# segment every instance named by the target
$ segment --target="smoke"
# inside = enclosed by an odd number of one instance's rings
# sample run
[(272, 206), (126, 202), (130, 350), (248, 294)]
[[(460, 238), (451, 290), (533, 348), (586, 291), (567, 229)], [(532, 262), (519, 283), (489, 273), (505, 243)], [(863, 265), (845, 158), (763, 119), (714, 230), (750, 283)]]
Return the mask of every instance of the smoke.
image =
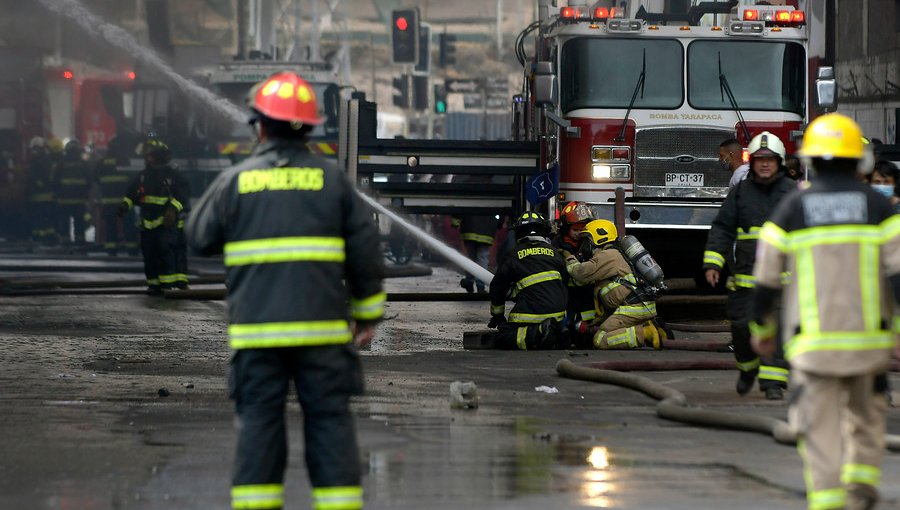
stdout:
[(174, 71), (164, 60), (155, 53), (141, 45), (132, 35), (120, 27), (105, 21), (91, 11), (77, 0), (38, 0), (46, 9), (73, 20), (91, 36), (105, 41), (125, 51), (138, 60), (164, 74), (186, 94), (210, 107), (218, 113), (239, 123), (245, 122), (247, 113), (226, 99), (218, 96)]

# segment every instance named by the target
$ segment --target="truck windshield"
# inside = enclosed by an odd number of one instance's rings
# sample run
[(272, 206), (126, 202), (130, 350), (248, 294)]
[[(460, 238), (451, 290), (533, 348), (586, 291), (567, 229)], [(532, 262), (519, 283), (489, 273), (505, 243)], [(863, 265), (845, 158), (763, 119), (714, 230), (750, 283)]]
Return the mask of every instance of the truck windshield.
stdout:
[(646, 50), (646, 73), (643, 90), (637, 97), (633, 107), (637, 108), (676, 109), (683, 103), (683, 46), (676, 40), (648, 40), (601, 38), (578, 38), (566, 42), (562, 50), (560, 80), (561, 84), (561, 106), (563, 113), (580, 108), (627, 108), (631, 99), (642, 69), (643, 58)]
[(696, 109), (732, 109), (728, 96), (721, 91), (719, 76), (719, 64), (734, 94), (738, 107), (742, 110), (788, 111), (803, 115), (805, 104), (805, 75), (806, 63), (803, 49), (800, 44), (783, 42), (718, 41), (695, 41), (688, 46), (688, 103)]

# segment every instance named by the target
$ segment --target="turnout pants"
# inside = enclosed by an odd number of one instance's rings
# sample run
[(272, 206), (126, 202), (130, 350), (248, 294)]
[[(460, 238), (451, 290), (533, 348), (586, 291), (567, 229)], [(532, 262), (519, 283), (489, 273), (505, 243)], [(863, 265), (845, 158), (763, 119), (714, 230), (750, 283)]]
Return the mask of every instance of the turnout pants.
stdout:
[[(480, 266), (487, 270), (489, 266), (490, 252), (492, 245), (476, 241), (465, 240), (464, 244), (467, 256)], [(462, 280), (469, 285), (477, 285), (480, 290), (484, 290), (486, 283), (478, 280), (470, 274), (466, 274)]]
[(495, 341), (500, 348), (507, 349), (532, 350), (549, 350), (562, 348), (563, 339), (561, 322), (553, 319), (548, 319), (540, 323), (527, 323), (505, 322), (499, 326)]
[(789, 421), (798, 433), (798, 449), (803, 460), (809, 510), (870, 508), (864, 504), (877, 501), (881, 472), (880, 467), (885, 446), (887, 399), (887, 375), (866, 374), (848, 377), (825, 376), (794, 370), (793, 375), (796, 395), (789, 409)]
[(340, 509), (354, 510), (363, 508), (360, 461), (352, 414), (349, 408), (349, 397), (363, 392), (362, 368), (358, 355), (353, 346), (340, 345), (238, 350), (232, 358), (229, 384), (238, 417), (238, 439), (232, 479), (232, 507), (250, 509), (281, 509), (283, 505), (283, 481), (288, 459), (288, 443), (284, 412), (289, 383), (293, 382), (303, 413), (305, 459), (312, 488), (313, 509), (317, 510)]
[(103, 240), (103, 248), (112, 255), (120, 249), (127, 250), (132, 250), (136, 248), (138, 244), (137, 239), (137, 231), (133, 223), (133, 213), (130, 212), (120, 219), (117, 214), (118, 205), (103, 204), (101, 213)]
[(160, 226), (154, 229), (141, 231), (141, 249), (143, 257), (145, 274), (148, 286), (153, 287), (172, 287), (175, 282), (175, 271), (176, 265), (175, 254), (172, 248), (174, 229)]
[(650, 302), (646, 304), (628, 305), (620, 306), (609, 316), (594, 328), (593, 346), (597, 349), (632, 349), (644, 346), (643, 325), (656, 316), (655, 302)]
[[(727, 298), (727, 315), (731, 322), (732, 343), (737, 366), (743, 377), (759, 377), (759, 390), (764, 391), (770, 387), (787, 388), (789, 373), (789, 364), (784, 358), (781, 341), (777, 339), (777, 350), (774, 358), (760, 358), (752, 349), (750, 342), (749, 319), (753, 293), (751, 288), (739, 288), (730, 292)], [(780, 339), (780, 334), (775, 336)]]

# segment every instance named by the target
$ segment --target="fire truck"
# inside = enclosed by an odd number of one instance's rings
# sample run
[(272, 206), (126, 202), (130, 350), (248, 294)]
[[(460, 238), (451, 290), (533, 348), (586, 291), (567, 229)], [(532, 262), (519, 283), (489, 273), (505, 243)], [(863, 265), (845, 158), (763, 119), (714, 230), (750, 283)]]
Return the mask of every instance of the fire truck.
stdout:
[[(701, 2), (678, 14), (649, 12), (648, 7), (663, 1), (632, 2), (626, 7), (598, 7), (594, 4), (555, 7), (555, 0), (539, 0), (539, 18), (520, 35), (516, 54), (526, 70), (523, 94), (514, 104), (514, 132), (519, 139), (539, 141), (541, 168), (559, 172), (559, 193), (549, 210), (573, 200), (589, 202), (596, 217), (615, 219), (620, 228), (635, 233), (660, 262), (668, 277), (697, 277), (708, 229), (728, 191), (729, 172), (718, 163), (719, 144), (735, 137), (745, 148), (754, 135), (767, 130), (782, 138), (789, 153), (794, 151), (803, 126), (809, 119), (809, 35), (805, 11), (797, 5), (750, 5), (733, 0), (722, 2)], [(536, 37), (533, 57), (527, 58), (523, 43), (531, 33)]]

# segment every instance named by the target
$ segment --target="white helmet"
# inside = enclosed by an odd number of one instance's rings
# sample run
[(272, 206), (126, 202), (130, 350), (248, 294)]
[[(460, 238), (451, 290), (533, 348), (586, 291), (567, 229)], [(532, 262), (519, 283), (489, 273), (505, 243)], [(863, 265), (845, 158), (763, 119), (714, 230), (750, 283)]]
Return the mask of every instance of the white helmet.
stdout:
[(36, 149), (41, 149), (46, 147), (46, 141), (43, 137), (39, 136), (34, 136), (29, 143), (29, 148), (33, 150)]
[(748, 147), (748, 154), (751, 159), (756, 156), (778, 156), (783, 163), (786, 153), (784, 143), (775, 135), (767, 131), (765, 131), (753, 137)]

